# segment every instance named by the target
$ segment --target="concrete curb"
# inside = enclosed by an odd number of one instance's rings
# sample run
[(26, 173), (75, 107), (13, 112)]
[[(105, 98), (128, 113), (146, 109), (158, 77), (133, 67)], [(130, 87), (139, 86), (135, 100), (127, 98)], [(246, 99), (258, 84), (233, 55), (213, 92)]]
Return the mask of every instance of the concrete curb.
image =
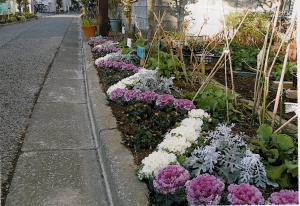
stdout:
[(117, 128), (117, 123), (112, 113), (105, 95), (100, 86), (99, 80), (90, 49), (86, 41), (83, 38), (82, 43), (82, 47), (85, 77), (87, 89), (87, 99), (90, 109), (92, 124), (95, 134), (95, 140), (98, 150), (97, 149), (100, 163), (103, 168), (106, 175), (106, 180), (110, 188), (112, 205), (129, 206), (145, 206), (149, 205), (148, 200), (148, 192), (147, 185), (139, 180), (135, 174), (136, 165), (134, 163), (132, 153), (121, 144), (122, 139), (122, 135)]

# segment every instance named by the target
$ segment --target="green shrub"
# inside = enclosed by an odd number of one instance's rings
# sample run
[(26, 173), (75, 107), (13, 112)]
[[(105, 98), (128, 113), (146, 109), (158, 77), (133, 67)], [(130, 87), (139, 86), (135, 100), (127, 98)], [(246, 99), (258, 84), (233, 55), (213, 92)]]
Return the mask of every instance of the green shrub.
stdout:
[(17, 17), (12, 15), (12, 17), (11, 15), (7, 21), (8, 23), (13, 22), (17, 22), (18, 21)]
[[(268, 29), (269, 16), (267, 13), (257, 12), (249, 12), (243, 23), (237, 32), (236, 37), (235, 35), (234, 41), (238, 44), (245, 46), (255, 46), (261, 48), (263, 44), (264, 40), (264, 33), (265, 35)], [(240, 12), (232, 12), (226, 15), (225, 14), (226, 25), (229, 30), (233, 30), (234, 31), (238, 26), (245, 15), (247, 13), (244, 11)]]

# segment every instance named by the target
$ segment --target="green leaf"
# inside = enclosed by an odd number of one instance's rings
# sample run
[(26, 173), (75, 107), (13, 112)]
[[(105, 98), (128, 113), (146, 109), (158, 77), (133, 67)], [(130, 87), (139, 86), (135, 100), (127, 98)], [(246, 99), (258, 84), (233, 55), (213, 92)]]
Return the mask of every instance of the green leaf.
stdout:
[(181, 155), (177, 157), (177, 161), (181, 164), (183, 164), (186, 158), (185, 156)]
[(172, 59), (168, 59), (167, 62), (168, 67), (172, 67), (173, 66), (173, 62)]
[(281, 178), (282, 174), (287, 168), (285, 164), (283, 164), (279, 166), (275, 166), (267, 165), (266, 168), (267, 176), (270, 180), (274, 181), (282, 179)]
[(256, 133), (257, 133), (258, 140), (259, 139), (263, 141), (268, 142), (269, 142), (271, 138), (271, 136), (273, 132), (272, 127), (269, 126), (265, 124), (262, 124), (259, 128)]
[(233, 99), (234, 97), (234, 95), (233, 94), (229, 92), (228, 95), (228, 99)]
[(130, 52), (129, 48), (123, 48), (122, 50), (122, 54), (128, 54)]
[(293, 147), (295, 147), (293, 141), (293, 140), (290, 136), (283, 134), (278, 134), (276, 140), (279, 147), (279, 149), (283, 150), (284, 151), (288, 151), (286, 152), (291, 153), (293, 152), (295, 148)]
[(251, 142), (251, 147), (255, 150), (251, 150), (253, 151), (259, 149), (260, 149), (264, 152), (267, 150), (265, 146), (265, 142), (262, 141), (257, 139), (252, 139)]
[(286, 165), (288, 169), (287, 172), (292, 174), (293, 177), (298, 177), (298, 162), (294, 163), (291, 161), (285, 160), (285, 165)]
[(216, 89), (215, 87), (215, 96), (217, 97), (221, 97), (223, 94), (223, 90), (222, 89), (217, 87)]
[(292, 179), (290, 175), (288, 174), (283, 174), (282, 178), (281, 179), (277, 181), (280, 185), (281, 187), (286, 188), (293, 188)]
[(269, 154), (273, 155), (270, 157), (268, 157), (268, 161), (271, 163), (273, 163), (278, 159), (279, 155), (278, 149), (270, 149), (269, 152)]

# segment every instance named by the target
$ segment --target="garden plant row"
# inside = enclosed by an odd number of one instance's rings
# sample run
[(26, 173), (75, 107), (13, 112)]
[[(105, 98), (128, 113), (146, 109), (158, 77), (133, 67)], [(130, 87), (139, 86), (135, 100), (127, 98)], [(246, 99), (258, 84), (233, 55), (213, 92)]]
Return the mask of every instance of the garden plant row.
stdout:
[[(231, 205), (298, 204), (298, 160), (297, 141), (294, 137), (284, 133), (274, 133), (272, 127), (267, 124), (261, 124), (258, 128), (255, 137), (250, 137), (242, 131), (233, 132), (236, 123), (244, 121), (245, 114), (235, 102), (235, 93), (225, 89), (211, 82), (206, 87), (200, 94), (196, 96), (196, 91), (187, 91), (177, 86), (174, 82), (184, 81), (184, 75), (177, 75), (169, 52), (160, 51), (160, 63), (154, 62), (158, 54), (153, 54), (149, 59), (149, 63), (141, 66), (136, 52), (138, 45), (147, 48), (147, 41), (139, 38), (131, 48), (126, 47), (124, 42), (117, 42), (104, 37), (98, 36), (92, 38), (88, 41), (95, 59), (95, 66), (103, 79), (102, 83), (109, 101), (123, 109), (123, 117), (130, 128), (124, 134), (123, 144), (134, 152), (145, 150), (151, 151), (138, 163), (136, 172), (137, 178), (147, 183), (152, 204), (159, 205)], [(187, 74), (192, 76), (192, 70)]]

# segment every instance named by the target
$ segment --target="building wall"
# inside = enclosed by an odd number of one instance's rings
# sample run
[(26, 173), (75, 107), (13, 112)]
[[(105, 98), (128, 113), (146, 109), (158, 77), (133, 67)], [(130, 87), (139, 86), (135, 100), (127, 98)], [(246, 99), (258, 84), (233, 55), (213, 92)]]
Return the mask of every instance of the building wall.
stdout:
[[(165, 10), (167, 14), (163, 22), (163, 26), (165, 30), (170, 30), (178, 28), (181, 28), (183, 20), (189, 20), (188, 34), (193, 36), (198, 34), (203, 35), (212, 35), (218, 33), (223, 27), (223, 16), (228, 13), (242, 10), (246, 9), (257, 10), (262, 10), (263, 6), (269, 7), (269, 5), (263, 5), (259, 4), (257, 0), (155, 0), (155, 14), (158, 16), (159, 20)], [(147, 20), (148, 16), (147, 9), (147, 0), (140, 0), (133, 4), (133, 9), (132, 16), (135, 17), (138, 25), (141, 30), (147, 32), (149, 26)]]

